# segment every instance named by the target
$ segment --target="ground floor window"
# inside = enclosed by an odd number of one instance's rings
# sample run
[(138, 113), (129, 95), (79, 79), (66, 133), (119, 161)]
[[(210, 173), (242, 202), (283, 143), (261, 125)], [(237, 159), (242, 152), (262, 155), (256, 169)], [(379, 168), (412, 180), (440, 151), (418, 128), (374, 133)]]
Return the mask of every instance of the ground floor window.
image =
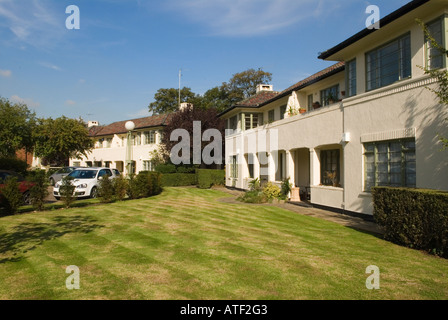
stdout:
[(238, 178), (238, 167), (237, 156), (231, 156), (230, 159), (230, 177), (235, 179)]
[(81, 165), (81, 163), (79, 162), (73, 162), (73, 166), (78, 167), (82, 166)]
[(154, 169), (153, 162), (149, 160), (145, 160), (144, 162), (143, 160), (143, 171), (154, 171)]
[(416, 166), (415, 143), (415, 139), (404, 139), (402, 140), (395, 140), (389, 141), (368, 143), (364, 144), (365, 154), (364, 152), (365, 170), (365, 191), (370, 191), (372, 187), (379, 186), (404, 187), (416, 188)]
[(321, 184), (328, 186), (338, 186), (340, 183), (340, 149), (334, 149), (332, 150), (321, 150), (320, 154), (321, 166)]
[(248, 167), (249, 174), (249, 178), (254, 178), (254, 155), (252, 154), (247, 154), (246, 158)]

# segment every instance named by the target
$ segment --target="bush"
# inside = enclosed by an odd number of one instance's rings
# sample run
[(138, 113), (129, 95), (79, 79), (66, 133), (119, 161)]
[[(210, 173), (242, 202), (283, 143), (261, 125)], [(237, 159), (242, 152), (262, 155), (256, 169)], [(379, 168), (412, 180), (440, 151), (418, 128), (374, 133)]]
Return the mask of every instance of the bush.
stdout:
[(263, 187), (262, 192), (267, 200), (267, 201), (272, 202), (272, 200), (280, 198), (281, 194), (281, 189), (276, 185), (271, 182), (269, 182)]
[(25, 161), (14, 158), (0, 158), (0, 169), (5, 170), (9, 170), (17, 172), (22, 174), (25, 175), (28, 167), (28, 165)]
[(160, 173), (165, 174), (176, 173), (177, 171), (176, 166), (173, 164), (160, 164), (162, 165), (158, 165), (155, 167), (155, 171)]
[(19, 184), (16, 177), (9, 177), (4, 181), (4, 185), (1, 189), (2, 202), (7, 214), (15, 214), (18, 212), (18, 208), (23, 204), (23, 196), (19, 188)]
[(288, 196), (291, 191), (292, 185), (290, 182), (290, 178), (289, 177), (285, 179), (282, 182), (281, 186), (281, 190), (280, 199), (285, 200), (286, 200)]
[(224, 185), (225, 183), (225, 170), (219, 170), (203, 169), (199, 169), (195, 172), (197, 172), (198, 187), (203, 189), (207, 189), (212, 187), (214, 185)]
[(34, 209), (40, 211), (44, 210), (45, 199), (49, 194), (48, 190), (49, 182), (48, 184), (47, 174), (45, 170), (36, 170), (31, 173), (28, 180), (34, 184), (30, 190), (30, 197), (31, 203)]
[(115, 199), (122, 201), (125, 199), (127, 193), (128, 187), (128, 180), (123, 176), (121, 175), (113, 179), (113, 183), (114, 195)]
[(377, 187), (373, 188), (374, 218), (379, 225), (384, 228), (384, 236), (386, 240), (408, 247), (427, 251), (441, 256), (448, 257), (448, 193), (439, 191), (415, 189)]
[(196, 174), (186, 173), (174, 173), (170, 174), (163, 174), (161, 178), (161, 180), (162, 186), (167, 187), (187, 186), (196, 185), (197, 183), (197, 179)]
[(136, 199), (141, 198), (148, 197), (162, 193), (162, 175), (157, 172), (141, 171), (137, 176), (134, 175), (130, 177), (128, 190), (128, 194), (131, 199)]
[(267, 201), (266, 197), (262, 191), (258, 190), (250, 190), (252, 191), (248, 191), (241, 196), (236, 199), (238, 200), (247, 203), (258, 203), (258, 204), (267, 202)]
[(70, 176), (66, 176), (62, 178), (60, 187), (59, 189), (61, 198), (66, 208), (69, 208), (71, 205), (76, 199), (75, 195), (74, 194), (75, 187), (72, 183), (72, 180), (74, 180), (74, 178)]
[(98, 188), (98, 197), (102, 203), (109, 203), (113, 201), (114, 199), (115, 194), (114, 189), (114, 183), (111, 178), (107, 175), (102, 177), (99, 181)]
[(194, 166), (181, 166), (177, 167), (176, 171), (178, 172), (176, 173), (196, 173), (196, 167)]

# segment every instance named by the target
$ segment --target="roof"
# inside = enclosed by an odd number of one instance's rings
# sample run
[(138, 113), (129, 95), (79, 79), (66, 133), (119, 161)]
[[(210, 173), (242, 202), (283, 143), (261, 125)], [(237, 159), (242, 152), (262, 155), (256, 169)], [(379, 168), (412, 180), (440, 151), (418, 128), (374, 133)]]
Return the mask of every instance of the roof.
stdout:
[(297, 91), (308, 86), (331, 76), (344, 70), (345, 70), (345, 62), (339, 62), (323, 70), (318, 72), (303, 80), (302, 80), (279, 93), (275, 91), (275, 94), (270, 95), (266, 95), (259, 97), (256, 95), (237, 104), (229, 108), (220, 114), (218, 115), (221, 116), (227, 113), (236, 108), (259, 108), (291, 94), (293, 91)]
[[(330, 49), (329, 49), (322, 53), (320, 53), (318, 58), (323, 60), (327, 59), (336, 53), (344, 49), (365, 37), (381, 29), (370, 29), (366, 28), (344, 41)], [(421, 6), (431, 0), (414, 0), (395, 11), (383, 18), (379, 21), (381, 28), (391, 23), (406, 14)]]
[(89, 136), (93, 137), (96, 136), (104, 136), (123, 133), (126, 133), (127, 131), (125, 127), (126, 122), (133, 121), (135, 125), (135, 129), (142, 129), (147, 128), (164, 126), (168, 123), (172, 116), (172, 114), (164, 114), (160, 115), (155, 115), (147, 117), (129, 120), (120, 121), (104, 126), (96, 126), (89, 128)]
[(243, 106), (251, 107), (255, 107), (273, 98), (279, 94), (279, 92), (273, 91), (262, 91), (240, 102), (239, 102), (235, 104), (240, 107)]

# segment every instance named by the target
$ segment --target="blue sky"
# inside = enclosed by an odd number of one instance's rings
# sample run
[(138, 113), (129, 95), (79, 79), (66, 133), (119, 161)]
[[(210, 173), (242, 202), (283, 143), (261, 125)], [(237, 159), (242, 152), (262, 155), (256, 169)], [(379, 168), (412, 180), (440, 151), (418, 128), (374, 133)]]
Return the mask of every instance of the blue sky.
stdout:
[[(280, 91), (334, 63), (317, 59), (318, 53), (330, 48), (363, 29), (368, 16), (365, 12), (368, 5), (376, 5), (381, 8), (381, 18), (406, 4), (409, 0), (387, 0), (372, 2), (361, 0), (169, 0), (160, 1), (126, 0), (0, 0), (0, 96), (15, 101), (25, 103), (41, 117), (58, 117), (62, 115), (98, 121), (103, 124), (150, 115), (147, 108), (159, 88), (178, 88), (178, 70), (182, 68), (182, 86), (190, 87), (193, 92), (202, 94), (209, 89), (229, 80), (233, 74), (251, 68), (261, 68), (272, 73), (274, 90)], [(66, 8), (70, 5), (77, 5), (80, 11), (80, 30), (66, 29)]]

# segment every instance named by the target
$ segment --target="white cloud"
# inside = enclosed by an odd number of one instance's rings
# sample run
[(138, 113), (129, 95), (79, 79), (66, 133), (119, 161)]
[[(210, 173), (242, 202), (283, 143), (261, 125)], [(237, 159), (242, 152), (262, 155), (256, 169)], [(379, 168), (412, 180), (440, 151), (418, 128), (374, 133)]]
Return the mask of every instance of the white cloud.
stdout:
[(140, 110), (134, 113), (131, 113), (127, 114), (127, 117), (131, 118), (135, 118), (146, 117), (150, 116), (148, 107), (143, 109), (140, 109)]
[(65, 26), (60, 21), (60, 14), (55, 13), (54, 4), (50, 5), (50, 1), (46, 0), (31, 0), (27, 1), (7, 0), (0, 0), (0, 29), (5, 29), (10, 31), (10, 33), (16, 41), (37, 47), (44, 47), (56, 45), (54, 39), (61, 39), (64, 33)]
[(231, 36), (255, 36), (275, 33), (282, 29), (305, 20), (310, 20), (329, 12), (341, 4), (331, 0), (258, 0), (237, 0), (233, 1), (223, 0), (168, 0), (166, 5), (166, 9), (180, 13), (184, 18), (203, 25), (214, 35)]
[(1, 70), (0, 68), (0, 76), (6, 77), (10, 77), (12, 74), (13, 73), (9, 70)]
[(12, 95), (14, 96), (11, 96), (10, 100), (13, 102), (21, 104), (25, 104), (29, 107), (32, 108), (36, 108), (40, 106), (40, 103), (36, 102), (29, 98), (22, 98), (17, 95)]
[(41, 62), (40, 65), (47, 68), (57, 71), (61, 71), (62, 69), (59, 67), (53, 64), (45, 62)]
[(72, 106), (76, 104), (76, 102), (72, 100), (68, 100), (64, 103), (67, 105)]

